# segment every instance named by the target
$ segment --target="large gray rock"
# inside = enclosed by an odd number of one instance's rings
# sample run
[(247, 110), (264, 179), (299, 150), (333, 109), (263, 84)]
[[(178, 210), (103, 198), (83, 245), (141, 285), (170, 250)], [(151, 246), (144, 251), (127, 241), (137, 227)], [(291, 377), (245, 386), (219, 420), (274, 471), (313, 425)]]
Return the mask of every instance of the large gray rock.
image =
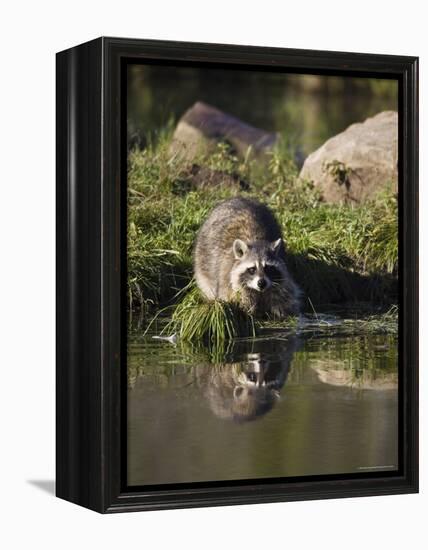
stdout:
[(324, 199), (328, 202), (353, 202), (358, 203), (373, 196), (387, 185), (391, 186), (393, 190), (397, 190), (398, 176), (397, 164), (398, 154), (398, 114), (394, 111), (385, 111), (360, 123), (352, 124), (343, 132), (331, 138), (317, 150), (308, 156), (303, 165), (300, 175), (302, 179), (311, 180), (321, 191)]
[(229, 143), (237, 155), (244, 158), (250, 148), (255, 155), (259, 155), (272, 148), (277, 139), (277, 135), (251, 126), (232, 116), (214, 107), (202, 102), (196, 102), (180, 119), (174, 132), (171, 147), (171, 153), (176, 154), (189, 161), (193, 161), (201, 154), (213, 151), (217, 143), (224, 142)]

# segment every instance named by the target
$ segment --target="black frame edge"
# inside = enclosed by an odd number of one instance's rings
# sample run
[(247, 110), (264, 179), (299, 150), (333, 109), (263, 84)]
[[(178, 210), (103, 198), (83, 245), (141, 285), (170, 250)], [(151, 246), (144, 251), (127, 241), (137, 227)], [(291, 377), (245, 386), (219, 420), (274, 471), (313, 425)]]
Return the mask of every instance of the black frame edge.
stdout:
[[(418, 492), (418, 266), (417, 262), (418, 230), (418, 57), (390, 56), (206, 44), (101, 38), (57, 54), (57, 496), (100, 512), (113, 512), (195, 507), (411, 493)], [(382, 78), (392, 74), (402, 82), (403, 100), (403, 132), (401, 173), (402, 179), (401, 230), (404, 246), (401, 263), (406, 302), (403, 355), (406, 359), (404, 386), (405, 434), (404, 476), (339, 481), (301, 482), (290, 484), (256, 484), (243, 487), (228, 487), (226, 481), (221, 488), (172, 490), (126, 493), (120, 478), (121, 405), (118, 393), (121, 384), (120, 297), (121, 271), (120, 205), (123, 200), (121, 154), (120, 72), (121, 62), (125, 57), (133, 58), (275, 67), (300, 68), (306, 71), (342, 70), (351, 73), (377, 72)], [(73, 69), (78, 79), (73, 82)], [(86, 78), (85, 90), (80, 89)]]
[(418, 259), (419, 241), (419, 59), (416, 57), (408, 60), (403, 75), (403, 135), (401, 171), (402, 188), (401, 205), (401, 217), (402, 245), (400, 264), (402, 282), (403, 300), (401, 316), (402, 339), (402, 351), (405, 367), (403, 391), (405, 399), (403, 404), (405, 411), (405, 439), (404, 443), (405, 459), (405, 475), (414, 492), (419, 492), (419, 334), (419, 263)]
[(57, 292), (56, 329), (57, 337), (56, 362), (56, 495), (61, 498), (98, 511), (105, 509), (102, 501), (103, 489), (101, 403), (101, 375), (102, 371), (100, 337), (101, 307), (101, 182), (101, 156), (102, 40), (99, 39), (56, 54), (56, 219), (57, 233), (56, 248)]

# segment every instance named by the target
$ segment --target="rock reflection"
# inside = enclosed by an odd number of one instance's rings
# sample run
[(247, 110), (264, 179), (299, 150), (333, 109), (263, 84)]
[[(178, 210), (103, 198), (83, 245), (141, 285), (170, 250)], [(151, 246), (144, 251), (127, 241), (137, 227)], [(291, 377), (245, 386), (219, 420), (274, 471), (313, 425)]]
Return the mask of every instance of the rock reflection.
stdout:
[(310, 366), (315, 372), (320, 382), (335, 386), (340, 386), (354, 388), (361, 390), (395, 390), (398, 386), (398, 372), (382, 373), (382, 374), (370, 372), (369, 370), (364, 370), (358, 375), (351, 369), (344, 367), (344, 361), (331, 361), (315, 360)]

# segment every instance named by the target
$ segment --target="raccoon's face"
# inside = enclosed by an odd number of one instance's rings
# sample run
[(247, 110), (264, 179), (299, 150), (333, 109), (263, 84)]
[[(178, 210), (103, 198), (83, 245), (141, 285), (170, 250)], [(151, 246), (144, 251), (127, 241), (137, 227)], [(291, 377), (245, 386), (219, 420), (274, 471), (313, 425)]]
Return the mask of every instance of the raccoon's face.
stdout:
[(246, 356), (246, 367), (243, 371), (241, 379), (241, 383), (249, 386), (260, 387), (266, 386), (267, 381), (266, 378), (266, 373), (269, 369), (270, 362), (263, 354), (257, 353), (248, 353)]
[(258, 241), (251, 243), (247, 243), (237, 238), (233, 244), (233, 251), (235, 263), (231, 271), (231, 285), (234, 291), (238, 291), (244, 289), (249, 289), (259, 292), (266, 292), (274, 285), (280, 283), (285, 274), (285, 266), (279, 255), (281, 248), (282, 240), (279, 239), (271, 243), (264, 241)]
[(242, 420), (250, 420), (262, 415), (269, 411), (273, 406), (279, 397), (279, 392), (269, 379), (269, 368), (270, 362), (263, 354), (257, 353), (249, 353), (243, 365), (243, 369), (236, 381), (237, 382), (233, 390), (233, 407), (235, 415), (235, 419)]

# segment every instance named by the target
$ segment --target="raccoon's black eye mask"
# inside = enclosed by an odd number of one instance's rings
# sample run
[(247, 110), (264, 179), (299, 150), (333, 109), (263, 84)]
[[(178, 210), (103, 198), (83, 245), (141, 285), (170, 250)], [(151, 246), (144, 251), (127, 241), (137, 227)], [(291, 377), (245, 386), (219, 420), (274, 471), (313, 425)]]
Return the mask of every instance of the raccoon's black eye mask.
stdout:
[(265, 272), (268, 277), (272, 280), (275, 281), (275, 280), (279, 280), (283, 277), (281, 273), (277, 267), (272, 265), (266, 265), (265, 268)]
[(254, 275), (256, 272), (256, 267), (249, 267), (248, 269), (247, 267), (247, 271), (250, 275)]

